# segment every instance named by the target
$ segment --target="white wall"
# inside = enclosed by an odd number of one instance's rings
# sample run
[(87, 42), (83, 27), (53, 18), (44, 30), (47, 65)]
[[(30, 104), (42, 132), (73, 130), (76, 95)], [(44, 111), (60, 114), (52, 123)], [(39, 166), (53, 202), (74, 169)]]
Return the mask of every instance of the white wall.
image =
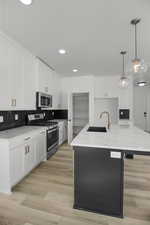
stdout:
[(129, 84), (128, 88), (124, 89), (119, 87), (119, 76), (101, 76), (99, 77), (95, 76), (94, 79), (94, 94), (96, 98), (118, 98), (119, 100), (119, 108), (130, 108), (131, 122), (133, 118), (133, 113), (132, 115), (133, 109), (133, 82), (132, 77), (129, 77)]
[[(134, 86), (133, 96), (134, 102), (133, 106), (134, 124), (143, 130), (145, 130), (150, 131), (150, 87), (148, 86), (142, 87)], [(144, 112), (147, 112), (147, 118), (144, 117)]]
[(4, 17), (5, 7), (4, 9), (5, 0), (0, 0), (0, 28), (2, 28), (4, 24)]
[(88, 92), (89, 94), (89, 119), (91, 123), (94, 121), (94, 91), (93, 87), (94, 89), (93, 81), (94, 83), (93, 76), (79, 76), (77, 77), (65, 77), (61, 79), (62, 95), (61, 101), (62, 103), (62, 108), (68, 109), (68, 95), (71, 93), (81, 93)]
[(95, 124), (100, 124), (102, 126), (106, 124), (106, 119), (107, 121), (106, 115), (102, 115), (104, 116), (100, 119), (100, 114), (104, 111), (106, 111), (110, 113), (110, 119), (112, 124), (117, 124), (118, 122), (118, 98), (95, 98), (94, 105), (95, 110), (94, 115), (94, 120)]
[(95, 109), (94, 104), (94, 98), (118, 98), (119, 109), (120, 108), (129, 108), (131, 113), (130, 114), (130, 119), (132, 122), (133, 100), (133, 91), (132, 78), (130, 77), (129, 87), (127, 89), (123, 89), (119, 87), (119, 76), (94, 76), (90, 76), (70, 77), (66, 77), (62, 78), (62, 83), (61, 81), (63, 95), (62, 96), (62, 104), (64, 108), (68, 108), (67, 100), (68, 96), (69, 93), (80, 92), (89, 92), (90, 94), (90, 105), (89, 103), (90, 111), (90, 122), (93, 123), (95, 119), (94, 116)]

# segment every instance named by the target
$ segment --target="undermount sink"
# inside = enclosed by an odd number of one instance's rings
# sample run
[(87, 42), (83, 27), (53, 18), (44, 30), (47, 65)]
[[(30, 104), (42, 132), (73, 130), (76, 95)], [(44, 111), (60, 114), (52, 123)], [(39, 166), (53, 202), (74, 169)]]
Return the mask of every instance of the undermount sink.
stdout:
[(93, 127), (89, 127), (87, 131), (90, 132), (107, 132), (106, 127), (95, 127), (91, 126)]

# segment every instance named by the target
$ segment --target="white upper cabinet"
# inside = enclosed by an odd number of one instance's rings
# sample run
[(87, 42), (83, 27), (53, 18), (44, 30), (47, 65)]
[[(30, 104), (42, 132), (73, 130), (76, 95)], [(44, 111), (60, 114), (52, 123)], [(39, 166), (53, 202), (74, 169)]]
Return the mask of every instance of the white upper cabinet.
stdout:
[(9, 83), (9, 74), (8, 63), (8, 59), (9, 47), (8, 42), (4, 37), (0, 35), (0, 110), (9, 110), (11, 106), (10, 92)]
[(10, 110), (18, 108), (18, 109), (22, 107), (23, 101), (22, 102), (23, 92), (23, 63), (22, 50), (21, 48), (17, 48), (14, 43), (2, 34), (0, 34), (0, 109), (3, 110)]
[(42, 161), (46, 159), (46, 152), (47, 154), (46, 147), (46, 133), (47, 132), (43, 131), (37, 136), (36, 143), (36, 164), (38, 164)]
[(2, 33), (0, 33), (0, 110), (23, 110), (28, 109), (32, 110), (36, 108), (35, 104), (36, 94), (36, 61), (35, 57), (30, 54), (30, 53), (15, 42), (14, 41), (10, 39)]
[(56, 109), (60, 109), (61, 105), (61, 85), (60, 76), (56, 73), (53, 71), (51, 77), (49, 81), (49, 87), (51, 88), (53, 95), (52, 93), (53, 97), (53, 107), (51, 108)]
[(60, 81), (60, 76), (53, 71), (45, 64), (37, 58), (31, 54), (17, 43), (2, 33), (0, 33), (0, 110), (32, 110), (36, 109), (36, 91), (38, 91), (52, 95), (53, 99), (53, 105), (51, 109), (60, 109), (60, 97), (61, 93), (60, 88), (61, 88)]
[(48, 66), (47, 66), (42, 62), (38, 59), (37, 60), (37, 72), (38, 88), (37, 86), (38, 91), (45, 93), (52, 94), (49, 86), (49, 82), (51, 75), (51, 71)]
[(22, 98), (23, 100), (23, 54), (22, 49), (17, 46), (15, 46), (10, 40), (9, 45), (8, 58), (8, 62), (9, 78), (9, 82), (11, 102), (11, 107), (15, 109), (22, 109), (23, 107), (23, 103)]
[(37, 109), (36, 108), (36, 74), (36, 58), (29, 53), (27, 52), (25, 52), (24, 55), (23, 60), (24, 58), (23, 67), (23, 101), (24, 105), (23, 108), (29, 110)]
[(60, 78), (58, 74), (53, 71), (46, 65), (38, 59), (37, 60), (37, 91), (38, 91), (52, 95), (53, 100), (52, 104), (52, 108), (50, 109), (59, 109), (60, 107), (60, 89), (61, 87), (60, 82)]

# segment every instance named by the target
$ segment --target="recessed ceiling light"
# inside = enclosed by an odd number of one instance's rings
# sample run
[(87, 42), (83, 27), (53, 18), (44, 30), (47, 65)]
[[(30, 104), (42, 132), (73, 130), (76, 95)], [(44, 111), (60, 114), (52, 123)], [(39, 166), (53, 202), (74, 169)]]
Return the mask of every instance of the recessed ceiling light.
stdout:
[(78, 72), (78, 69), (74, 69), (72, 70), (74, 73)]
[(25, 5), (31, 5), (32, 4), (32, 0), (21, 0), (19, 1)]
[(141, 87), (148, 85), (147, 84), (147, 82), (143, 81), (145, 82), (137, 82), (137, 85)]
[(66, 54), (66, 50), (64, 49), (60, 49), (58, 50), (59, 54), (63, 54), (61, 55)]

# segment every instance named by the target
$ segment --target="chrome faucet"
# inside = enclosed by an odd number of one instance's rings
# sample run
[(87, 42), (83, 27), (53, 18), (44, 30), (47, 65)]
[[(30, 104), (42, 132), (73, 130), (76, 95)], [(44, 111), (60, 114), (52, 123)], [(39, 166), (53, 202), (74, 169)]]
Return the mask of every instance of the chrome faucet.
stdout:
[(104, 114), (108, 115), (107, 116), (107, 120), (108, 124), (107, 122), (107, 128), (110, 129), (110, 124), (111, 126), (110, 119), (110, 113), (106, 111), (102, 112), (100, 115), (100, 117), (101, 119)]

